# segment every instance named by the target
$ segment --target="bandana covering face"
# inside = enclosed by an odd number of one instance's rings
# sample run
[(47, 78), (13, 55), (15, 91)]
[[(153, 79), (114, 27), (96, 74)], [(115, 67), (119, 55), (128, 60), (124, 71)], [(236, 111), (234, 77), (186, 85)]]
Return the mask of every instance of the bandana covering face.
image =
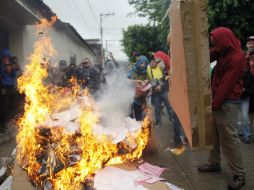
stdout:
[(149, 63), (148, 59), (144, 56), (140, 56), (138, 61), (136, 62), (132, 68), (128, 73), (128, 78), (134, 80), (146, 80), (147, 78), (146, 73), (147, 67)]

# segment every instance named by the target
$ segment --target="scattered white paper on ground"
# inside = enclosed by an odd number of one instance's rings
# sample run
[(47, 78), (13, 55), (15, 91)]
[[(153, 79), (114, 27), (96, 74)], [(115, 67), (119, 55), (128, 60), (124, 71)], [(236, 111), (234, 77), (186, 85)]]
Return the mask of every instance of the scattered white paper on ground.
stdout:
[(2, 176), (6, 173), (7, 169), (7, 167), (3, 166), (2, 166), (0, 170), (0, 176)]
[(166, 168), (157, 167), (159, 166), (152, 165), (146, 162), (147, 163), (142, 164), (138, 167), (141, 172), (149, 174), (155, 176), (159, 177), (165, 169)]
[(0, 186), (0, 190), (11, 190), (12, 178), (12, 176), (9, 176)]
[(16, 148), (15, 148), (12, 153), (11, 155), (14, 156), (16, 153)]
[(121, 169), (112, 166), (108, 166), (104, 168), (97, 171), (95, 175), (94, 184), (94, 188), (98, 190), (146, 190), (148, 189), (144, 187), (136, 182), (136, 179), (141, 178), (142, 175), (143, 177), (143, 174), (137, 170), (129, 171)]
[(165, 184), (171, 189), (169, 190), (185, 190), (183, 189), (178, 187), (172, 184), (168, 183)]

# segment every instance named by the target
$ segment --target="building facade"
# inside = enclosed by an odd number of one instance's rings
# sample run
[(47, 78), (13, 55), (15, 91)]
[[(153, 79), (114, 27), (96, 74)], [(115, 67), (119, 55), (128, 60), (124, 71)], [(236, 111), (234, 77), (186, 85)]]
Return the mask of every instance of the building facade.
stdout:
[[(22, 69), (27, 62), (29, 56), (33, 51), (33, 47), (36, 40), (40, 35), (40, 33), (36, 32), (35, 25), (39, 20), (41, 16), (50, 19), (51, 16), (55, 15), (48, 6), (44, 4), (42, 0), (1, 0), (0, 3), (0, 51), (1, 51), (5, 48), (9, 48), (12, 54), (12, 56), (16, 56)], [(57, 57), (53, 58), (52, 63), (57, 63), (61, 60), (65, 60), (68, 64), (72, 63), (79, 64), (83, 58), (88, 57), (92, 62), (96, 62), (96, 54), (93, 50), (80, 35), (71, 24), (65, 23), (59, 20), (49, 29), (49, 35), (52, 39), (53, 45), (57, 52)], [(40, 16), (37, 16), (39, 12)]]

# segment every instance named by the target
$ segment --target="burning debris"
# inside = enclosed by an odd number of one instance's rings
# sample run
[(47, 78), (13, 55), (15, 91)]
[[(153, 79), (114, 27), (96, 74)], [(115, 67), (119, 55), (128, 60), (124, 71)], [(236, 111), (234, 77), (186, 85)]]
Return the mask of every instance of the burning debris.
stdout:
[[(38, 36), (38, 40), (35, 45), (34, 53), (30, 57), (30, 62), (26, 67), (24, 75), (19, 78), (18, 83), (19, 90), (26, 94), (26, 98), (25, 113), (20, 119), (18, 124), (19, 128), (17, 139), (17, 158), (20, 166), (26, 170), (31, 182), (37, 189), (58, 190), (74, 190), (81, 189), (83, 183), (84, 183), (99, 169), (107, 165), (112, 164), (121, 163), (137, 159), (142, 155), (142, 151), (148, 143), (149, 129), (149, 121), (146, 117), (142, 124), (138, 124), (128, 118), (123, 121), (123, 126), (119, 126), (119, 132), (109, 132), (106, 127), (103, 127), (103, 119), (101, 119), (95, 103), (87, 91), (81, 91), (75, 79), (71, 80), (72, 85), (71, 89), (65, 89), (50, 85), (46, 85), (44, 80), (47, 76), (47, 68), (41, 65), (41, 60), (46, 57), (51, 57), (56, 55), (56, 51), (52, 47), (51, 39), (47, 36), (47, 32), (46, 28), (53, 24), (43, 19), (37, 28), (43, 31), (43, 35)], [(51, 20), (54, 22), (56, 18)]]

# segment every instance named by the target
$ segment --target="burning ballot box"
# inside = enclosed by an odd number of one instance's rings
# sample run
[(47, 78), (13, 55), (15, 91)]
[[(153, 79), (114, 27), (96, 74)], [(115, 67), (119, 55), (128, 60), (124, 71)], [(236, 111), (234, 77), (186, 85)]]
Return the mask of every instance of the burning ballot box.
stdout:
[[(12, 189), (20, 189), (20, 183), (25, 183), (23, 179), (29, 180), (35, 189), (62, 190), (73, 190), (82, 189), (84, 183), (99, 169), (109, 165), (123, 163), (135, 160), (141, 157), (142, 153), (148, 142), (150, 130), (150, 123), (148, 117), (141, 123), (137, 123), (129, 118), (123, 118), (113, 130), (108, 128), (103, 121), (103, 117), (88, 90), (81, 90), (77, 80), (73, 77), (69, 82), (71, 87), (67, 88), (62, 88), (48, 83), (46, 79), (48, 76), (48, 70), (47, 66), (41, 64), (43, 59), (53, 57), (57, 54), (52, 45), (52, 41), (48, 35), (47, 30), (56, 20), (55, 16), (50, 23), (46, 18), (41, 20), (37, 27), (44, 34), (39, 36), (34, 48), (34, 52), (29, 58), (30, 62), (26, 65), (24, 74), (18, 80), (18, 87), (20, 91), (26, 95), (26, 101), (24, 113), (18, 122), (17, 147), (16, 161), (13, 178), (13, 184)], [(22, 174), (27, 173), (27, 178)], [(29, 186), (21, 189), (29, 189)]]

